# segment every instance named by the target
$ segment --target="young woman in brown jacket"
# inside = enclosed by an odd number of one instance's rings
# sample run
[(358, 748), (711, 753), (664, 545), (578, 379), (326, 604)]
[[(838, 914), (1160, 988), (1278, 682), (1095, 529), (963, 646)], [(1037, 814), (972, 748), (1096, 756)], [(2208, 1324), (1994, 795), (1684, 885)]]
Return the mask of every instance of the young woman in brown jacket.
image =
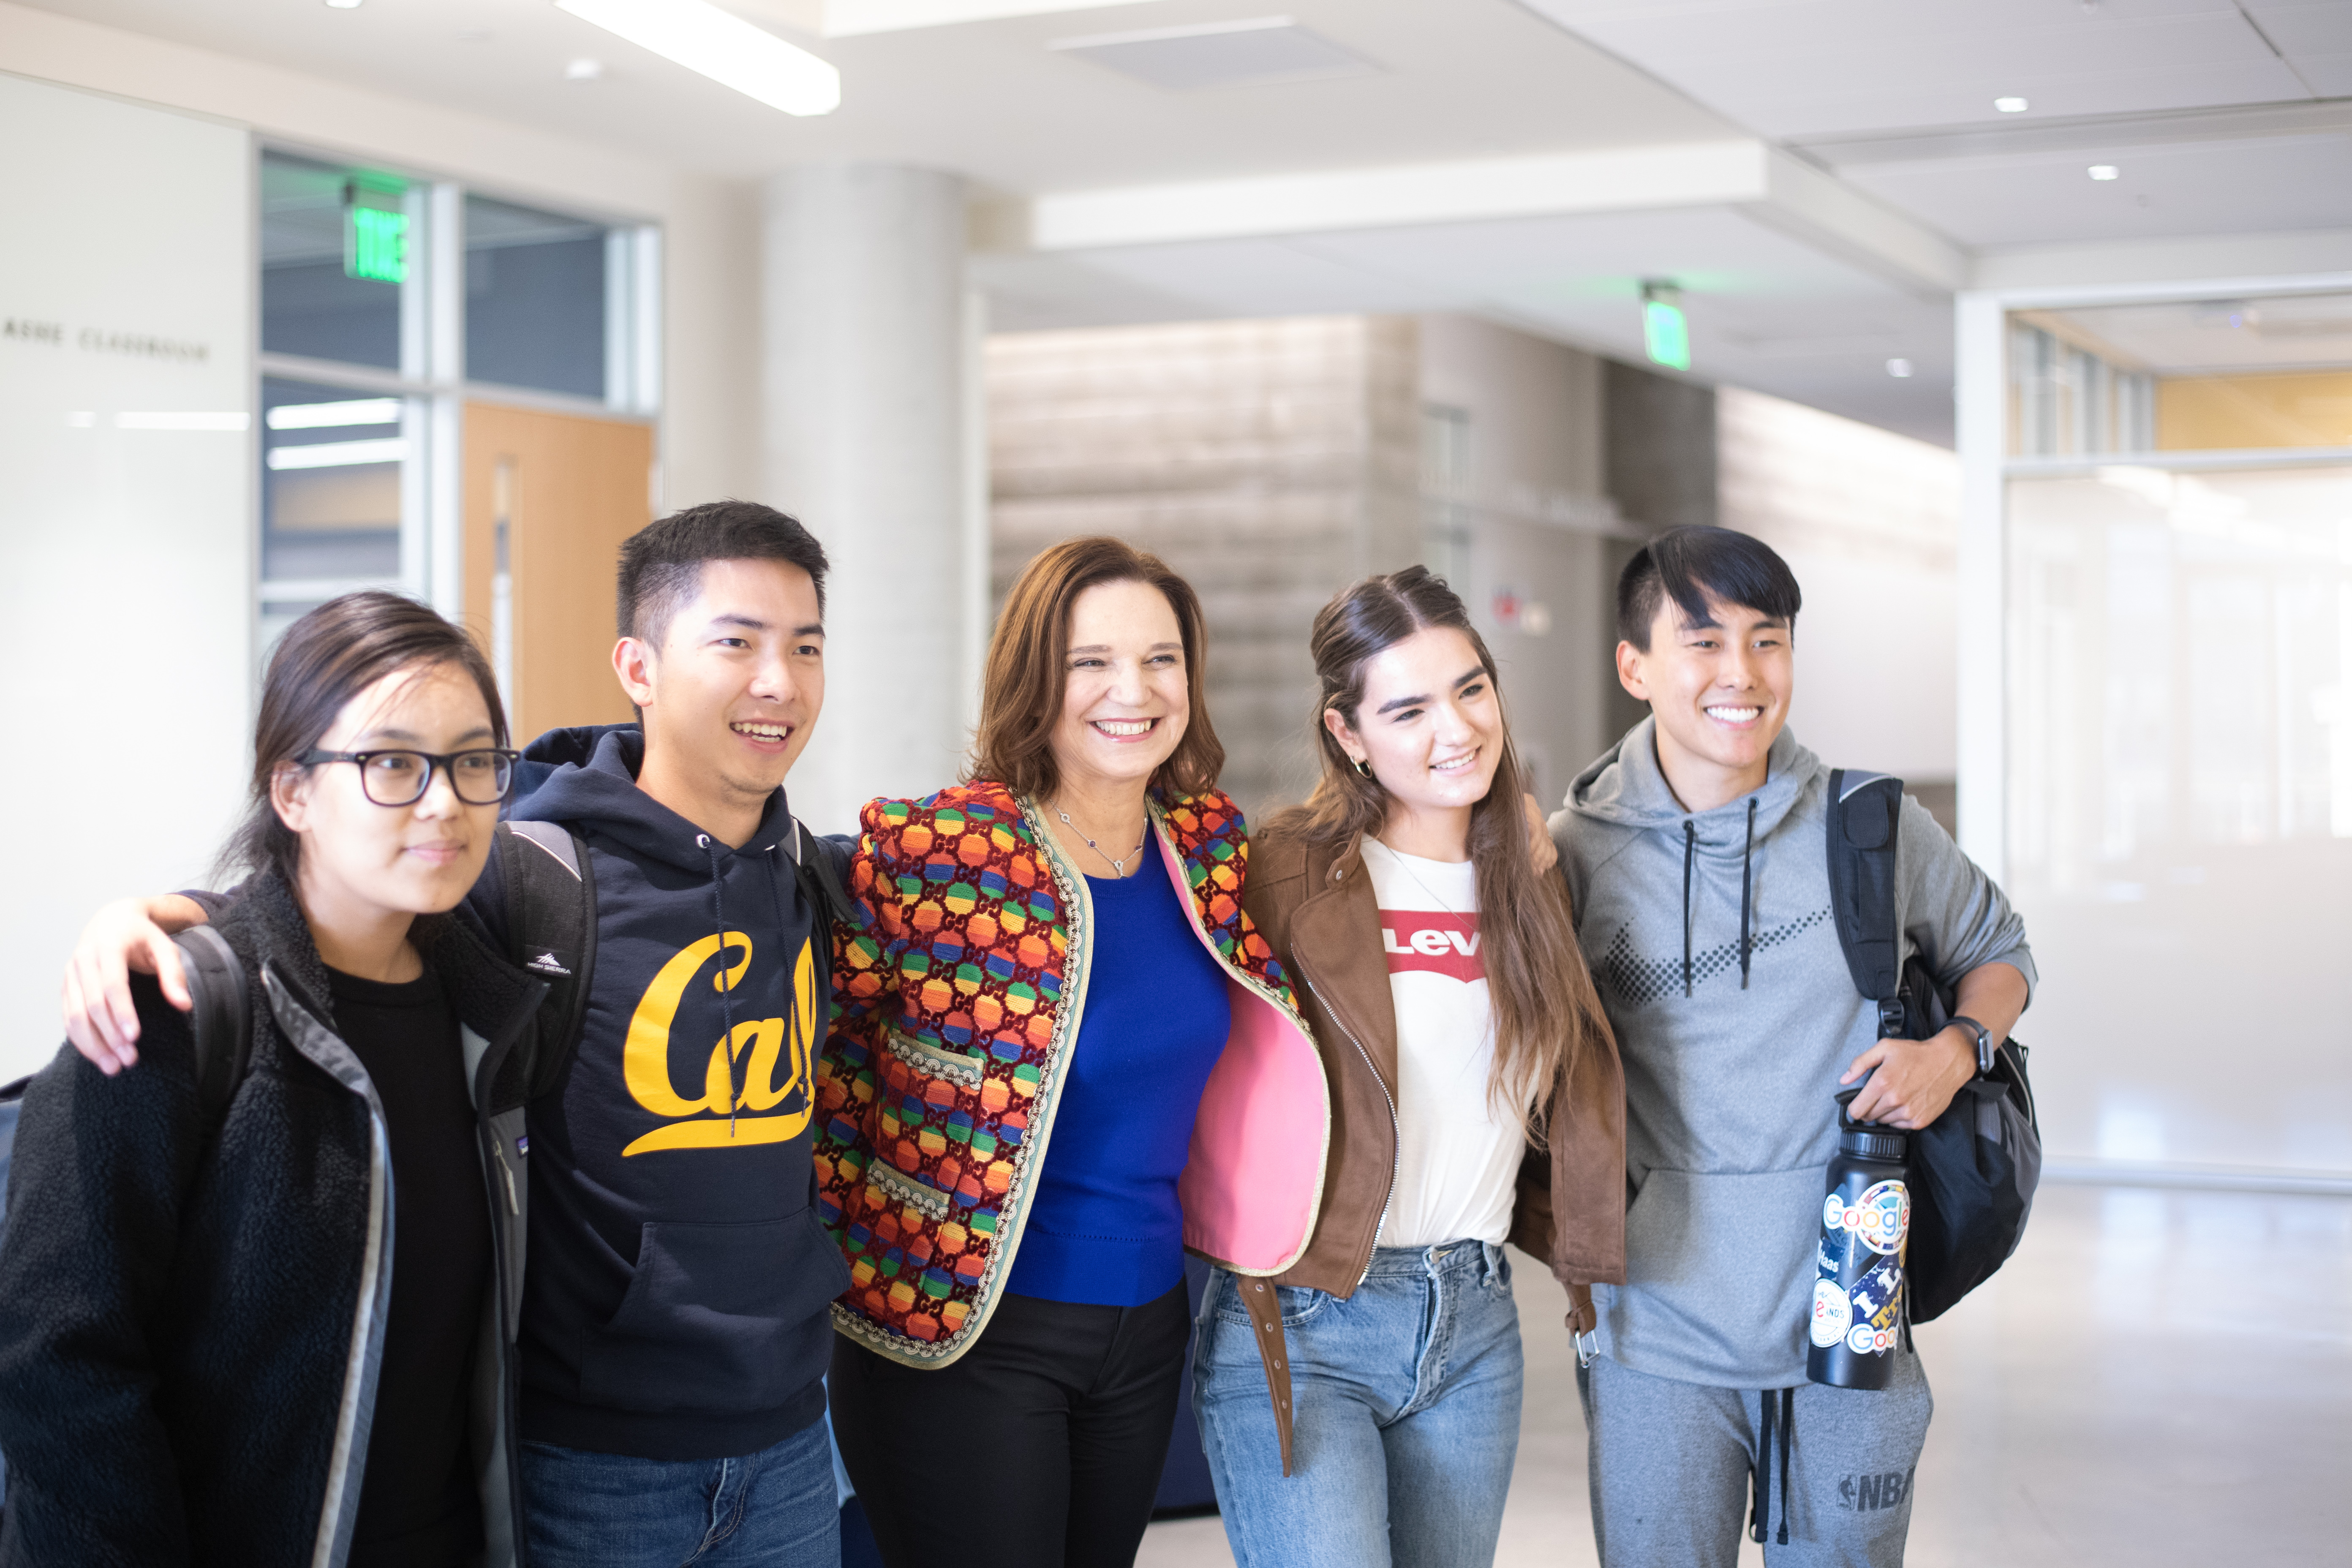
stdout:
[(1331, 1134), (1318, 1220), (1305, 1254), (1275, 1279), (1218, 1274), (1200, 1315), (1194, 1395), (1232, 1547), (1241, 1568), (1483, 1563), (1493, 1556), (1519, 1429), (1522, 1357), (1504, 1241), (1546, 1261), (1567, 1288), (1579, 1346), (1593, 1324), (1588, 1285), (1623, 1280), (1623, 1099), (1617, 1051), (1576, 942), (1564, 882), (1533, 862), (1493, 658), (1444, 582), (1419, 567), (1359, 583), (1327, 605), (1314, 626), (1322, 779), (1309, 801), (1263, 827), (1253, 843), (1244, 905), (1296, 980), (1331, 1084)]

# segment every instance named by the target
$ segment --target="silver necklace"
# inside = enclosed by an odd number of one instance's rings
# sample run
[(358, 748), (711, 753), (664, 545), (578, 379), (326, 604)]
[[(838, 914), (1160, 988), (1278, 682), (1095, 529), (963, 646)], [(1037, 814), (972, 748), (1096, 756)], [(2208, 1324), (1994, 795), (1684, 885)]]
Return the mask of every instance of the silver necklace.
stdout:
[[(1396, 863), (1424, 894), (1435, 902), (1442, 910), (1459, 920), (1468, 918), (1432, 889), (1416, 873), (1403, 854), (1381, 843), (1381, 847), (1386, 850)], [(1375, 837), (1373, 842), (1381, 842)]]
[(1140, 841), (1123, 858), (1114, 858), (1100, 848), (1097, 841), (1079, 829), (1066, 811), (1055, 808), (1055, 815), (1064, 825), (1067, 826), (1083, 839), (1088, 847), (1093, 850), (1113, 867), (1116, 878), (1123, 879), (1126, 875), (1125, 864), (1142, 849), (1149, 837), (1148, 827), (1145, 839)]

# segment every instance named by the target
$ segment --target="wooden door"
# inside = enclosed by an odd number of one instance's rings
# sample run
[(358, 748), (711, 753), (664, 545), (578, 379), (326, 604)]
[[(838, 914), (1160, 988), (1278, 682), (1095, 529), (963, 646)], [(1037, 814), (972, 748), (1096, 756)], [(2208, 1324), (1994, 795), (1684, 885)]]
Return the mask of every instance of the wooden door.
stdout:
[(517, 745), (552, 728), (628, 721), (633, 710), (610, 666), (615, 631), (615, 570), (620, 543), (649, 521), (654, 431), (645, 425), (469, 402), (464, 415), (464, 499), (467, 620), (500, 668)]

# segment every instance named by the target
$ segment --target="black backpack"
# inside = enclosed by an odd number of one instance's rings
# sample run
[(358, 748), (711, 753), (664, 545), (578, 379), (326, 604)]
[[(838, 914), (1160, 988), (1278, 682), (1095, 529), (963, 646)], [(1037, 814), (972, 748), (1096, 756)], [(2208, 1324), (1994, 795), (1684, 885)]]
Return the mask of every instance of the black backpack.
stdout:
[[(198, 1096), (209, 1123), (220, 1121), (242, 1080), (249, 1058), (250, 1023), (248, 992), (243, 965), (226, 940), (208, 924), (181, 932), (172, 940), (180, 952), (194, 1005), (190, 1021), (195, 1058)], [(28, 1075), (0, 1088), (0, 1194), (4, 1193), (22, 1098), (32, 1079)], [(0, 1236), (5, 1236), (5, 1211), (0, 1211)]]
[[(1913, 1211), (1907, 1253), (1909, 1320), (1924, 1323), (1939, 1316), (2007, 1262), (2021, 1240), (2041, 1173), (2042, 1146), (2027, 1069), (2028, 1048), (2011, 1038), (1997, 1047), (1991, 1069), (1963, 1086), (1944, 1113), (1927, 1129), (1908, 1133)], [(1886, 775), (1836, 770), (1830, 778), (1826, 838), (1833, 919), (1859, 994), (1878, 1005), (1880, 1037), (1927, 1039), (1947, 1026), (1955, 1002), (1917, 954), (1906, 955), (1895, 872), (1903, 781)]]
[[(581, 1031), (596, 954), (596, 898), (592, 860), (582, 840), (565, 826), (554, 822), (510, 820), (500, 824), (494, 848), (500, 860), (510, 962), (547, 981), (551, 989), (537, 1016), (541, 1068), (530, 1092), (542, 1093), (556, 1079)], [(849, 905), (828, 859), (796, 818), (788, 845), (802, 891), (821, 920), (842, 921), (850, 919)]]

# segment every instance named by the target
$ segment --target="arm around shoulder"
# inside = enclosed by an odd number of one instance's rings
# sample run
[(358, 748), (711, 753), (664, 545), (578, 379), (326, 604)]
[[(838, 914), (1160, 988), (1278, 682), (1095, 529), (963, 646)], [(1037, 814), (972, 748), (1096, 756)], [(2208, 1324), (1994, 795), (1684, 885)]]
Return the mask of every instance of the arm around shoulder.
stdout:
[(192, 1005), (180, 957), (171, 940), (173, 934), (206, 921), (236, 896), (234, 889), (229, 894), (182, 893), (120, 900), (100, 908), (84, 927), (61, 983), (60, 1005), (68, 1043), (107, 1075), (134, 1065), (142, 1029), (129, 979), (133, 973), (157, 976), (163, 998), (184, 1012)]

